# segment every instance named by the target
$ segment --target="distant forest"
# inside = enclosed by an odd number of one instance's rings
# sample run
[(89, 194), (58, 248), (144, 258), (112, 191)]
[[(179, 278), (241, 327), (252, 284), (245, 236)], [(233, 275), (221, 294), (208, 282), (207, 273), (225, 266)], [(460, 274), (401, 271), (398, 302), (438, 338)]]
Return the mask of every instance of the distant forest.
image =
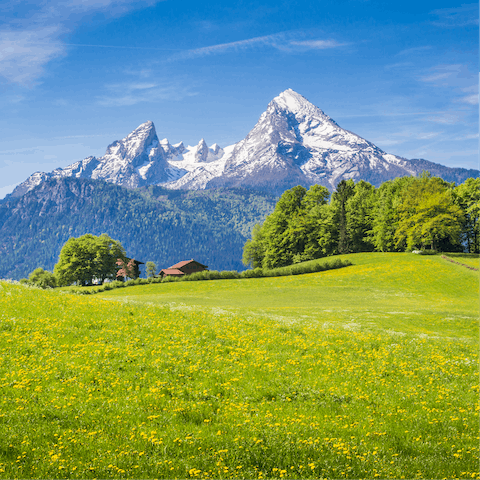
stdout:
[(273, 211), (263, 223), (255, 225), (251, 238), (245, 245), (243, 259), (245, 264), (270, 269), (289, 265), (330, 255), (371, 251), (392, 252), (417, 250), (434, 252), (438, 250), (452, 252), (459, 251), (480, 253), (480, 178), (470, 178), (458, 186), (425, 172), (418, 177), (401, 177), (383, 183), (377, 188), (362, 180), (356, 183), (352, 180), (341, 180), (332, 195), (325, 187), (314, 185), (308, 189), (298, 186), (284, 192)]
[(240, 189), (226, 189), (195, 191), (169, 190), (155, 186), (139, 189), (128, 189), (101, 181), (71, 178), (61, 178), (44, 182), (20, 198), (8, 198), (0, 203), (0, 278), (19, 279), (26, 276), (38, 266), (52, 271), (64, 243), (71, 237), (76, 237), (89, 233), (96, 235), (104, 233), (121, 242), (129, 256), (144, 262), (153, 261), (160, 270), (180, 261), (193, 258), (215, 270), (245, 270), (241, 260), (243, 247), (250, 234), (254, 224), (261, 222), (271, 213), (278, 198), (270, 194)]

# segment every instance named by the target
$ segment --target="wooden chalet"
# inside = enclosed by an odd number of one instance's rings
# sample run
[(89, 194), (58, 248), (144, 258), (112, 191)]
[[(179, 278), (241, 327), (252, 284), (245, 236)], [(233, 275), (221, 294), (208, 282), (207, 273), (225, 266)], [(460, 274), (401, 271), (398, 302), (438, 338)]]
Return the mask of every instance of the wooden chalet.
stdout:
[(159, 273), (160, 277), (169, 276), (181, 276), (190, 274), (206, 270), (208, 266), (202, 264), (192, 259), (186, 261), (182, 261), (166, 269), (162, 269)]

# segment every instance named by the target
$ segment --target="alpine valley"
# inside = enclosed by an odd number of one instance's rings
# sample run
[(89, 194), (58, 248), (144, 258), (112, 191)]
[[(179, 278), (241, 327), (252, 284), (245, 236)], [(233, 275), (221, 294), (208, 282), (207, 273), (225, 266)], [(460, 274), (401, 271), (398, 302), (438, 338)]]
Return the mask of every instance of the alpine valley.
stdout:
[(272, 212), (279, 195), (289, 188), (299, 185), (307, 187), (318, 183), (332, 191), (342, 179), (365, 180), (376, 186), (400, 176), (417, 175), (427, 170), (433, 175), (458, 184), (470, 177), (480, 177), (480, 171), (446, 167), (426, 160), (408, 160), (383, 151), (372, 143), (342, 128), (322, 111), (290, 88), (273, 99), (254, 127), (242, 141), (223, 148), (216, 144), (209, 147), (203, 139), (193, 147), (158, 139), (153, 122), (146, 122), (124, 138), (111, 144), (102, 158), (88, 157), (65, 168), (47, 172), (35, 172), (0, 203), (0, 278), (20, 279), (37, 267), (52, 269), (66, 240), (88, 233), (97, 234), (106, 233), (123, 244), (128, 255), (144, 262), (151, 260), (161, 269), (180, 261), (192, 258), (216, 270), (242, 269), (242, 249), (254, 225), (261, 222)]

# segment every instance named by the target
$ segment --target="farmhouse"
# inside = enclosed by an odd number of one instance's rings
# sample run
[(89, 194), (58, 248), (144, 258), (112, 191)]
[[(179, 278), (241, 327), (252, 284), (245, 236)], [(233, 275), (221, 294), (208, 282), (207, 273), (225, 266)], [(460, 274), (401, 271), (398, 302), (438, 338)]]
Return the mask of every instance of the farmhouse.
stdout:
[(202, 264), (192, 259), (186, 261), (182, 261), (166, 269), (162, 269), (159, 273), (160, 276), (181, 276), (189, 274), (206, 270), (208, 266)]

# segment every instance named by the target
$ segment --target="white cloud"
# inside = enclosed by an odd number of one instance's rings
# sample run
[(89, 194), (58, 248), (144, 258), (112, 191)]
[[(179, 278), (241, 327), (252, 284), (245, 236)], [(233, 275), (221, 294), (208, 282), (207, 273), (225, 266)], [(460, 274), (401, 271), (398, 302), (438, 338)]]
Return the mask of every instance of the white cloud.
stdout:
[(468, 134), (460, 136), (454, 137), (448, 140), (458, 141), (473, 140), (475, 140), (479, 138), (479, 134), (477, 133), (473, 134)]
[(45, 73), (45, 66), (54, 59), (66, 55), (66, 44), (62, 42), (60, 36), (68, 31), (75, 22), (95, 12), (101, 11), (110, 17), (124, 14), (133, 9), (153, 5), (163, 0), (52, 0), (45, 2), (26, 2), (22, 0), (12, 0), (0, 3), (0, 12), (3, 12), (3, 27), (0, 33), (0, 76), (11, 82), (22, 86), (33, 87)]
[(294, 41), (290, 42), (290, 46), (291, 45), (306, 47), (313, 49), (323, 49), (336, 48), (344, 46), (349, 45), (349, 43), (340, 43), (334, 40), (308, 40), (306, 41)]
[(443, 133), (442, 131), (430, 132), (423, 132), (417, 129), (406, 128), (400, 131), (388, 134), (388, 137), (380, 137), (373, 140), (375, 144), (384, 147), (388, 147), (401, 144), (415, 140), (428, 140), (437, 137)]
[(446, 125), (453, 125), (459, 122), (460, 120), (460, 116), (452, 113), (444, 113), (446, 114), (429, 117), (426, 119), (434, 123), (438, 123)]
[(439, 9), (433, 10), (430, 14), (439, 18), (433, 22), (436, 26), (448, 27), (464, 27), (470, 25), (478, 25), (479, 21), (479, 7), (478, 3), (474, 3), (470, 4), (465, 4), (459, 7)]
[(410, 55), (424, 52), (429, 50), (433, 48), (430, 46), (421, 46), (419, 47), (415, 47), (403, 50), (398, 53), (397, 56), (408, 55)]
[(423, 140), (427, 140), (438, 136), (443, 132), (426, 132), (422, 133), (418, 133), (416, 136), (417, 139)]
[(43, 75), (45, 64), (56, 58), (65, 54), (65, 49), (57, 38), (60, 32), (59, 27), (49, 27), (19, 31), (10, 30), (0, 32), (0, 75), (13, 83), (31, 87), (36, 83), (39, 77)]
[(265, 46), (270, 46), (276, 48), (281, 48), (285, 43), (285, 34), (282, 33), (258, 37), (232, 42), (219, 44), (185, 51), (173, 56), (170, 60), (176, 60), (194, 58), (217, 54), (221, 54), (230, 51), (240, 51), (260, 45)]
[(108, 94), (97, 97), (97, 104), (108, 107), (131, 106), (140, 103), (161, 100), (180, 100), (187, 97), (196, 95), (196, 92), (192, 92), (190, 88), (181, 86), (179, 83), (174, 84), (162, 85), (158, 83), (152, 83), (126, 82), (124, 83), (107, 85)]
[(463, 97), (459, 99), (459, 102), (464, 103), (466, 103), (472, 105), (478, 105), (479, 103), (479, 95), (477, 94), (471, 94), (473, 95), (468, 95)]
[(390, 69), (399, 68), (406, 68), (414, 66), (415, 65), (411, 62), (401, 62), (393, 64), (387, 65), (384, 68), (388, 70)]
[(431, 84), (436, 87), (460, 88), (463, 92), (476, 91), (474, 89), (478, 88), (476, 84), (476, 76), (469, 69), (467, 65), (457, 64), (443, 64), (430, 68), (427, 73), (425, 73), (419, 77), (420, 81)]
[(226, 43), (219, 44), (185, 51), (173, 56), (170, 60), (177, 60), (188, 59), (217, 54), (222, 54), (233, 51), (242, 51), (259, 47), (268, 47), (284, 51), (298, 51), (298, 47), (321, 50), (349, 45), (349, 43), (340, 43), (334, 40), (291, 40), (291, 37), (296, 34), (292, 32), (289, 33), (283, 32), (281, 33), (258, 37)]

